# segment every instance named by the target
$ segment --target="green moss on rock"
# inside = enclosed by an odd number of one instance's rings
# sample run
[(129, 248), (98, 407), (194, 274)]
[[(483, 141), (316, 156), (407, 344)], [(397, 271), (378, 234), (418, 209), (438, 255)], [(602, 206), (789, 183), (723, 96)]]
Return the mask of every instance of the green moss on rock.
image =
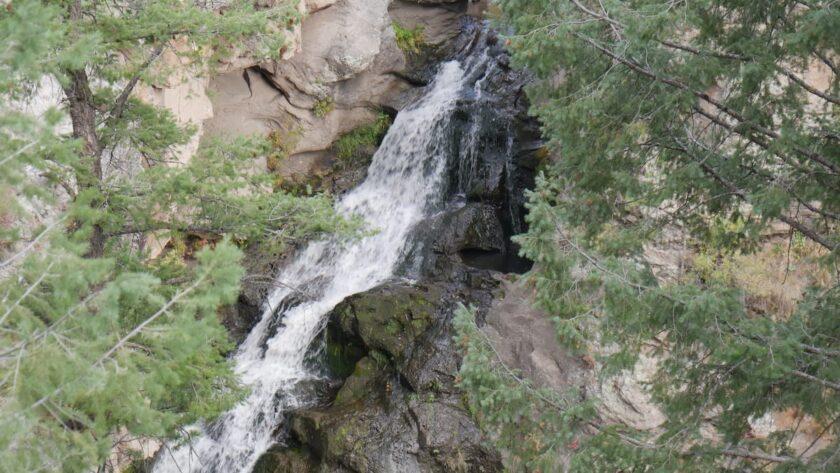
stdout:
[(426, 43), (424, 36), (424, 28), (421, 26), (417, 26), (413, 28), (406, 27), (396, 22), (391, 23), (395, 33), (395, 38), (397, 45), (403, 52), (415, 54), (419, 53)]
[(348, 332), (357, 334), (369, 348), (382, 350), (400, 363), (405, 360), (416, 339), (426, 331), (434, 322), (436, 311), (435, 301), (439, 300), (441, 296), (438, 289), (424, 286), (394, 285), (381, 287), (347, 299), (336, 309), (341, 327)]
[(343, 405), (358, 401), (362, 399), (373, 391), (373, 386), (380, 380), (382, 373), (382, 365), (372, 357), (364, 357), (356, 363), (355, 368), (351, 375), (347, 378), (336, 396), (334, 403), (337, 405)]
[(315, 473), (318, 469), (318, 461), (307, 448), (300, 447), (273, 447), (261, 456), (253, 468), (252, 473)]

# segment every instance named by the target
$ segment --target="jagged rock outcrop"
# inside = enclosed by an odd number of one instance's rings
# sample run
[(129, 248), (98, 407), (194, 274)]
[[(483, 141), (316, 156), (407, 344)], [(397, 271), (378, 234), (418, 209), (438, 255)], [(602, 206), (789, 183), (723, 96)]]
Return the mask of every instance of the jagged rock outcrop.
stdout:
[(392, 285), (378, 288), (345, 299), (332, 313), (331, 322), (337, 324), (347, 334), (358, 336), (369, 350), (378, 350), (387, 354), (399, 365), (403, 365), (410, 357), (416, 341), (435, 321), (436, 301), (441, 298), (440, 288), (427, 285)]
[[(337, 366), (322, 361), (348, 345), (362, 348), (348, 355), (355, 365), (342, 381), (341, 386), (323, 406), (292, 413), (286, 449), (277, 448), (263, 456), (259, 471), (269, 473), (288, 471), (419, 472), (449, 471), (501, 472), (501, 458), (487, 443), (468, 411), (454, 382), (460, 361), (453, 345), (449, 319), (458, 303), (487, 304), (499, 283), (490, 272), (462, 268), (448, 280), (416, 284), (401, 282), (389, 283), (346, 299), (331, 312), (325, 346), (312, 363), (323, 367)], [(299, 470), (285, 469), (303, 457), (307, 464)]]
[(455, 211), (442, 216), (439, 227), (442, 231), (437, 236), (434, 242), (434, 247), (436, 251), (449, 254), (472, 250), (504, 252), (507, 244), (502, 224), (495, 207), (489, 204), (475, 203), (469, 203), (463, 207)]

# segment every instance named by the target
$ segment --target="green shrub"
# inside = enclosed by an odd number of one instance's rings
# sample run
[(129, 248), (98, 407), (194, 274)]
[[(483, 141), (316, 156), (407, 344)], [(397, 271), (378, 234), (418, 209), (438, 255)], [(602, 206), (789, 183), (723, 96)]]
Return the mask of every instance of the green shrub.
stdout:
[(334, 110), (335, 106), (334, 100), (330, 97), (325, 97), (317, 100), (314, 106), (313, 111), (316, 117), (321, 118), (325, 117), (329, 113)]
[(392, 24), (396, 37), (396, 43), (401, 50), (407, 53), (419, 53), (421, 48), (425, 45), (424, 34), (424, 29), (421, 25), (414, 28), (407, 28), (395, 22)]
[(281, 164), (289, 155), (294, 150), (299, 138), (299, 130), (294, 130), (289, 132), (285, 132), (277, 129), (268, 132), (267, 139), (269, 146), (266, 158), (266, 165), (269, 171), (274, 173), (279, 171)]
[(369, 148), (376, 146), (385, 134), (391, 123), (390, 117), (384, 113), (380, 113), (374, 122), (358, 127), (343, 135), (334, 143), (333, 147), (339, 160), (346, 163), (350, 161), (354, 158), (358, 158), (361, 152)]

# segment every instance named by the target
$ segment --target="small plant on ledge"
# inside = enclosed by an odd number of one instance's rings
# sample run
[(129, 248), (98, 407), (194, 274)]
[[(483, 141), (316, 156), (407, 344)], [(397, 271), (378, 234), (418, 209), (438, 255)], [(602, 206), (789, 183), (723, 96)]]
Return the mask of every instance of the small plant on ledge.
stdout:
[(392, 25), (395, 33), (397, 46), (404, 52), (417, 54), (425, 44), (424, 35), (424, 29), (421, 25), (413, 28), (405, 27), (394, 21)]
[(321, 98), (316, 101), (313, 108), (313, 112), (315, 116), (319, 118), (323, 118), (332, 111), (333, 111), (335, 107), (335, 103), (332, 97), (326, 96), (328, 97)]
[(279, 171), (281, 164), (291, 153), (296, 145), (299, 137), (299, 130), (294, 130), (286, 132), (276, 129), (269, 132), (267, 136), (267, 140), (269, 144), (269, 150), (266, 156), (266, 166), (270, 172), (275, 173)]
[(372, 156), (372, 151), (378, 144), (387, 131), (391, 123), (391, 118), (385, 113), (380, 113), (372, 123), (358, 127), (343, 135), (334, 143), (333, 147), (341, 167), (345, 167), (351, 165), (354, 161)]

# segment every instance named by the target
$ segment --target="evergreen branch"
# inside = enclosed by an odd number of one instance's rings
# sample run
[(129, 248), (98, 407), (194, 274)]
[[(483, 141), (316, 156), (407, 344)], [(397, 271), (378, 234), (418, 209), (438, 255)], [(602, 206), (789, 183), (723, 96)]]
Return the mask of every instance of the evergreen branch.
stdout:
[(799, 85), (810, 93), (827, 101), (840, 106), (840, 98), (836, 97), (824, 92), (820, 91), (812, 86), (788, 69), (781, 65), (776, 64), (776, 68), (778, 69), (792, 81)]
[(112, 231), (105, 232), (104, 236), (109, 238), (126, 235), (137, 234), (166, 230), (171, 231), (187, 233), (207, 233), (220, 235), (236, 229), (236, 226), (220, 226), (216, 227), (197, 225), (181, 224), (174, 222), (156, 222), (143, 226), (133, 226), (129, 225)]
[(11, 347), (0, 353), (0, 360), (17, 351), (23, 349), (29, 344), (37, 341), (53, 333), (59, 325), (74, 315), (78, 310), (86, 305), (96, 296), (99, 295), (100, 291), (96, 291), (89, 294), (78, 304), (66, 312), (57, 320), (50, 325), (32, 334), (25, 340), (20, 341), (16, 346)]
[[(840, 221), (840, 214), (835, 213), (821, 208), (812, 204), (797, 194), (792, 185), (787, 183), (776, 177), (756, 168), (743, 164), (739, 164), (739, 167), (752, 175), (758, 176), (764, 179), (770, 185), (775, 185), (789, 193), (797, 202), (810, 211), (815, 213), (827, 219), (836, 220)], [(726, 193), (729, 195), (735, 195), (732, 193)]]
[[(718, 173), (707, 163), (705, 159), (696, 159), (684, 146), (679, 146), (673, 149), (681, 152), (690, 158), (694, 159), (705, 173), (727, 189), (729, 193), (736, 196), (746, 203), (750, 203), (749, 199), (746, 192), (726, 179)], [(833, 251), (837, 246), (822, 236), (813, 229), (805, 225), (793, 218), (783, 213), (776, 218), (799, 231), (812, 240), (829, 250)], [(711, 115), (706, 115), (698, 106), (693, 108), (711, 119), (716, 118)]]
[[(176, 302), (196, 288), (206, 278), (207, 272), (193, 284), (178, 293), (172, 298), (160, 309), (133, 329), (127, 335), (123, 337), (104, 354), (97, 359), (92, 365), (93, 367), (100, 365), (109, 358), (122, 346), (133, 337), (140, 333), (143, 329), (170, 309)], [(60, 393), (63, 389), (64, 385), (60, 385), (51, 392), (45, 395), (24, 409), (26, 411), (35, 409), (42, 405), (54, 396)]]
[(658, 42), (663, 45), (671, 48), (680, 50), (700, 56), (706, 56), (724, 59), (743, 61), (749, 60), (747, 57), (738, 54), (723, 52), (702, 50), (686, 45), (665, 40), (659, 40)]
[[(668, 47), (691, 53), (700, 56), (708, 56), (722, 59), (735, 60), (745, 62), (755, 62), (755, 59), (745, 55), (724, 52), (710, 51), (703, 51), (690, 46), (669, 41), (658, 40), (657, 42)], [(810, 93), (827, 101), (836, 104), (840, 104), (840, 98), (836, 97), (824, 92), (820, 91), (806, 82), (789, 69), (779, 64), (773, 65), (783, 74)], [(619, 36), (621, 35), (614, 29), (619, 27), (624, 28), (623, 24), (611, 18), (605, 14), (603, 15), (586, 8), (576, 0), (570, 0), (577, 8), (593, 18), (607, 22)]]
[(1, 270), (12, 264), (17, 259), (25, 255), (45, 236), (56, 226), (66, 218), (66, 215), (64, 215), (54, 221), (49, 225), (42, 232), (29, 242), (23, 248), (3, 262), (0, 262), (0, 270)]
[[(705, 51), (685, 45), (668, 41), (658, 41), (663, 45), (699, 56), (710, 57), (747, 62), (756, 62), (755, 59), (744, 55), (713, 51)], [(795, 73), (781, 64), (774, 64), (775, 68), (792, 81), (810, 93), (829, 102), (836, 104), (840, 104), (840, 98), (831, 95), (825, 92), (819, 90), (809, 84)]]
[(727, 456), (756, 460), (768, 461), (775, 463), (780, 463), (799, 462), (797, 458), (786, 456), (781, 456), (768, 454), (761, 452), (750, 451), (739, 449), (725, 449), (720, 452)]
[(35, 140), (25, 145), (8, 156), (1, 161), (0, 162), (0, 166), (4, 165), (7, 162), (13, 159), (19, 155), (26, 152), (29, 149), (37, 144), (40, 140)]
[[(600, 264), (598, 260), (587, 253), (569, 237), (565, 235), (559, 222), (552, 216), (553, 223), (558, 236), (562, 238), (564, 242), (571, 246), (576, 252), (582, 256), (594, 267), (603, 273), (617, 278), (626, 284), (641, 292), (645, 292), (659, 290), (657, 288), (636, 283), (627, 279), (626, 277), (614, 272)], [(664, 292), (658, 291), (658, 295), (672, 302), (684, 304), (685, 302), (676, 299)]]
[(795, 161), (791, 161), (789, 158), (778, 151), (772, 150), (769, 144), (764, 140), (752, 135), (744, 134), (737, 129), (737, 126), (731, 124), (725, 121), (718, 116), (708, 112), (698, 105), (693, 105), (692, 110), (700, 115), (701, 115), (717, 125), (731, 132), (739, 135), (745, 138), (751, 143), (756, 145), (764, 150), (772, 153), (778, 157), (784, 162), (799, 170), (804, 172), (804, 169), (801, 169)]
[(109, 114), (108, 122), (119, 119), (122, 115), (128, 100), (133, 90), (139, 81), (142, 74), (161, 54), (164, 49), (164, 44), (160, 44), (154, 48), (150, 55), (138, 69), (119, 95), (116, 100)]
[[(631, 70), (650, 79), (690, 93), (694, 96), (720, 110), (737, 121), (744, 126), (770, 138), (777, 139), (781, 137), (777, 132), (756, 124), (748, 120), (736, 111), (711, 97), (708, 93), (696, 91), (677, 79), (661, 75), (644, 67), (634, 60), (623, 57), (589, 37), (577, 32), (572, 32), (573, 36), (583, 41), (610, 58), (624, 65)], [(831, 171), (833, 176), (840, 173), (840, 168), (829, 160), (820, 154), (795, 145), (795, 151)], [(755, 142), (752, 136), (740, 130), (736, 127), (731, 127), (732, 131), (749, 140)]]
[[(797, 455), (797, 458), (801, 458), (816, 445), (833, 426), (840, 418), (840, 417), (835, 417), (830, 423), (826, 424), (820, 433), (816, 435), (809, 445)], [(793, 439), (791, 437), (791, 442)]]
[[(636, 61), (624, 57), (601, 45), (586, 35), (573, 31), (572, 35), (582, 40), (610, 58), (621, 63), (632, 70), (653, 80), (688, 92), (703, 101), (715, 107), (744, 125), (766, 136), (776, 139), (781, 138), (778, 133), (765, 127), (756, 124), (748, 120), (736, 111), (710, 96), (705, 92), (700, 92), (693, 90), (686, 84), (676, 79), (661, 75), (643, 66)], [(829, 160), (818, 153), (806, 149), (797, 145), (793, 148), (801, 154), (829, 169), (836, 174), (840, 172), (840, 168)], [(614, 26), (623, 26), (622, 24), (604, 15), (601, 15), (586, 8), (576, 0), (570, 0), (576, 7), (588, 15), (600, 20), (605, 21)], [(717, 53), (728, 58), (746, 60), (745, 56)], [(679, 45), (678, 49), (700, 53), (699, 50), (685, 46)], [(834, 103), (840, 103), (840, 99), (830, 96), (826, 97)], [(739, 135), (749, 139), (749, 135), (735, 129)], [(678, 44), (669, 42), (668, 46), (674, 47)], [(791, 71), (791, 76), (798, 78)], [(814, 92), (819, 93), (815, 88)]]
[[(806, 226), (788, 215), (781, 213), (777, 218), (791, 227), (797, 230), (810, 239), (824, 247), (830, 251), (834, 251), (838, 246), (828, 240), (811, 228)], [(745, 202), (749, 204), (749, 200), (745, 192), (724, 178), (705, 162), (700, 163), (701, 168), (707, 174)]]
[(818, 51), (812, 51), (825, 65), (829, 67), (836, 76), (840, 76), (840, 68), (836, 65), (824, 54)]
[(814, 354), (818, 354), (826, 356), (835, 357), (840, 356), (840, 351), (836, 350), (827, 349), (821, 348), (811, 345), (804, 344), (800, 343), (800, 347), (805, 351)]
[(40, 284), (49, 274), (50, 269), (54, 266), (55, 262), (50, 262), (46, 269), (24, 292), (13, 304), (8, 307), (6, 311), (0, 319), (0, 327), (6, 319), (20, 303), (34, 291)]
[(131, 339), (141, 332), (147, 326), (164, 314), (175, 304), (182, 298), (194, 290), (205, 280), (207, 272), (205, 273), (192, 284), (174, 296), (156, 312), (138, 325), (116, 343), (95, 362), (94, 365), (100, 365), (109, 358), (120, 348)]

